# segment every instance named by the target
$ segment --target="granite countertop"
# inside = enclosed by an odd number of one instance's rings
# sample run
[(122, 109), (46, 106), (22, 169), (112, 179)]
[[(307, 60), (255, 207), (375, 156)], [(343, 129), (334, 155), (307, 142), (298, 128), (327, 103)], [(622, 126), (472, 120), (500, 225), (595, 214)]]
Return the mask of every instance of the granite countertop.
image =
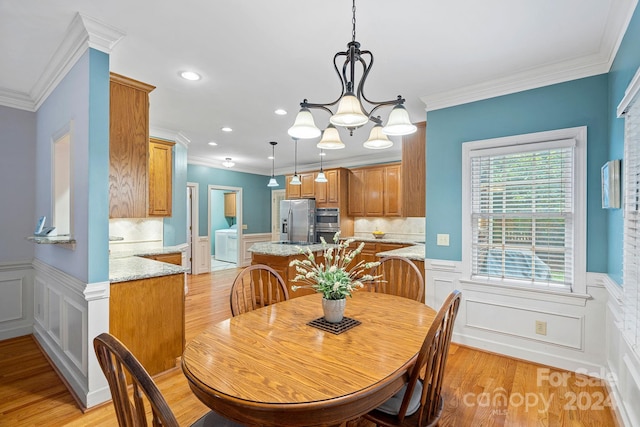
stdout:
[[(313, 244), (286, 244), (275, 242), (260, 242), (252, 245), (248, 250), (249, 252), (268, 255), (281, 256), (288, 256), (301, 254), (301, 249), (305, 252), (309, 249), (313, 252), (323, 251), (323, 246), (321, 243)], [(334, 247), (334, 244), (327, 244), (326, 247)]]
[(398, 249), (376, 253), (376, 256), (380, 257), (389, 256), (399, 256), (407, 258), (413, 260), (424, 261), (425, 257), (425, 244), (417, 244), (415, 245), (406, 247)]
[(352, 239), (356, 241), (369, 242), (391, 243), (404, 244), (412, 244), (410, 245), (424, 244), (424, 241), (418, 241), (405, 238), (389, 238), (391, 237), (376, 238), (368, 236), (367, 237), (353, 236), (347, 237), (340, 237), (341, 240)]
[(109, 261), (109, 282), (114, 283), (178, 274), (188, 271), (188, 268), (182, 266), (144, 258), (144, 256), (184, 252), (185, 248), (184, 244), (177, 246), (171, 246), (152, 249), (145, 249), (138, 251), (127, 251), (111, 253)]

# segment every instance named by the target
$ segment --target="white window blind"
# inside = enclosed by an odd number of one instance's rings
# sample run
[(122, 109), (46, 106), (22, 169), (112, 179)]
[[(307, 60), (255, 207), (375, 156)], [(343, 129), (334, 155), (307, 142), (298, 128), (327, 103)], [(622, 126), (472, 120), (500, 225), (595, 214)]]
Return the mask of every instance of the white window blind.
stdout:
[(570, 139), (475, 150), (470, 153), (471, 167), (471, 276), (477, 278), (497, 278), (507, 281), (571, 291), (574, 278), (574, 152), (575, 140)]
[(640, 102), (634, 102), (628, 110), (625, 116), (624, 195), (624, 207), (625, 211), (624, 228), (623, 269), (624, 307), (624, 327), (625, 333), (637, 352), (640, 352), (640, 289), (638, 285), (640, 278)]

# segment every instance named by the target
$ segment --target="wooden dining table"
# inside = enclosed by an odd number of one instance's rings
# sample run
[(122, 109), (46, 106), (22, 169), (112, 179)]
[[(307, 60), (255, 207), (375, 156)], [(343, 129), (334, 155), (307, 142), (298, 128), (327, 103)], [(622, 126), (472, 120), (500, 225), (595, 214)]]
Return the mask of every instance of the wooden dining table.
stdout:
[(275, 426), (332, 426), (356, 418), (375, 408), (399, 391), (407, 379), (407, 373), (414, 361), (437, 312), (423, 303), (392, 295), (360, 291), (347, 299), (345, 314), (348, 323), (356, 325), (340, 333), (330, 332), (309, 324), (322, 317), (321, 294), (315, 294), (294, 298), (231, 318), (208, 327), (187, 345), (182, 357), (182, 369), (194, 394), (207, 406), (230, 419), (248, 425)]

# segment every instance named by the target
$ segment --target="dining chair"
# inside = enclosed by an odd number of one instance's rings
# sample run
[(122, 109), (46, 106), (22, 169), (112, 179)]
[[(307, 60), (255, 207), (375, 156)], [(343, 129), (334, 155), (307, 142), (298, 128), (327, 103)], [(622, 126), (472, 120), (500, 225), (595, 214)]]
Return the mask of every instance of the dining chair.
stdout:
[(382, 258), (379, 265), (371, 270), (371, 275), (380, 277), (369, 284), (372, 291), (395, 295), (412, 299), (420, 302), (424, 302), (424, 280), (420, 269), (408, 258), (397, 256), (388, 256)]
[(281, 276), (272, 268), (263, 264), (256, 264), (248, 267), (241, 271), (235, 279), (230, 292), (230, 305), (233, 317), (271, 304), (289, 299), (287, 288)]
[(455, 289), (446, 299), (437, 314), (426, 336), (416, 360), (409, 374), (408, 381), (398, 393), (374, 410), (362, 416), (378, 426), (390, 427), (427, 426), (436, 426), (441, 416), (444, 401), (441, 392), (443, 378), (451, 337), (461, 298), (461, 292)]
[[(178, 427), (179, 425), (174, 415), (160, 391), (151, 377), (142, 365), (123, 343), (109, 333), (102, 333), (95, 338), (93, 342), (98, 361), (108, 381), (119, 427), (143, 427), (148, 426), (145, 399), (151, 409), (152, 426)], [(212, 426), (225, 427), (241, 427), (242, 425), (227, 419), (215, 412), (210, 411), (190, 426), (199, 427)], [(129, 388), (133, 389), (130, 396)]]

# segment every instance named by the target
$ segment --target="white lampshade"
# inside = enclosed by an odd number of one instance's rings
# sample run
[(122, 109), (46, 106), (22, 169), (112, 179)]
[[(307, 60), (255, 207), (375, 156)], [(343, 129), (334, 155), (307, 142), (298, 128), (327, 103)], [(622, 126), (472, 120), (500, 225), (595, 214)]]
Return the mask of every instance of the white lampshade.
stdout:
[(222, 163), (224, 167), (230, 168), (234, 166), (235, 164), (232, 160), (231, 158), (226, 158), (224, 162)]
[(411, 123), (409, 115), (403, 105), (399, 104), (392, 109), (387, 124), (383, 129), (383, 132), (387, 135), (397, 136), (410, 134), (416, 131), (417, 127)]
[(317, 176), (315, 180), (315, 182), (322, 182), (320, 183), (328, 182), (328, 181), (323, 171), (321, 171)]
[(327, 128), (323, 132), (322, 137), (317, 146), (318, 148), (323, 149), (340, 149), (345, 148), (345, 144), (341, 141), (338, 130), (330, 123)]
[(294, 138), (303, 139), (309, 139), (319, 137), (322, 131), (316, 126), (312, 115), (308, 108), (302, 108), (297, 115), (293, 126), (288, 129), (288, 134)]
[(271, 178), (267, 185), (269, 187), (275, 187), (279, 185), (275, 178), (273, 177), (271, 177)]
[(290, 185), (301, 185), (301, 181), (298, 175), (296, 173), (292, 178), (290, 182)]
[(370, 149), (383, 149), (391, 147), (394, 143), (383, 133), (383, 129), (380, 124), (376, 124), (372, 129), (370, 133), (369, 139), (365, 142), (363, 144), (364, 147)]
[(340, 99), (337, 112), (330, 119), (330, 123), (336, 126), (349, 127), (358, 127), (368, 123), (368, 117), (363, 112), (359, 101), (352, 92), (348, 92)]

